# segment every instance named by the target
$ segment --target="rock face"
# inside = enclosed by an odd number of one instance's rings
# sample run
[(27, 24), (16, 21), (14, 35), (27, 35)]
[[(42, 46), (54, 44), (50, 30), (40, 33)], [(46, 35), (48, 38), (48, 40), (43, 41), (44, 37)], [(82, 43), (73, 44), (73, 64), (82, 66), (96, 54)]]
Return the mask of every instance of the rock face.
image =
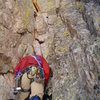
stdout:
[(14, 80), (13, 69), (16, 65), (20, 57), (22, 57), (24, 54), (25, 53), (33, 52), (32, 45), (33, 41), (33, 37), (32, 33), (34, 25), (33, 24), (33, 19), (34, 21), (33, 14), (32, 3), (30, 1), (24, 0), (21, 1), (17, 0), (18, 1), (10, 0), (0, 0), (0, 82), (0, 100), (14, 99), (14, 96), (12, 92), (14, 85)]
[[(26, 55), (31, 55), (34, 51), (37, 54), (42, 54), (46, 58), (50, 65), (53, 71), (53, 76), (50, 80), (47, 88), (49, 93), (52, 93), (53, 97), (53, 100), (100, 100), (100, 1), (98, 0), (38, 0), (37, 4), (40, 8), (40, 12), (37, 12), (37, 16), (38, 17), (34, 18), (34, 7), (31, 0), (0, 0), (0, 100), (4, 100), (16, 98), (13, 94), (12, 90), (14, 86), (14, 79), (13, 70), (20, 58)], [(35, 28), (36, 34), (32, 33)], [(40, 41), (44, 42), (41, 44), (38, 43)], [(38, 41), (34, 38), (37, 38), (39, 41)]]

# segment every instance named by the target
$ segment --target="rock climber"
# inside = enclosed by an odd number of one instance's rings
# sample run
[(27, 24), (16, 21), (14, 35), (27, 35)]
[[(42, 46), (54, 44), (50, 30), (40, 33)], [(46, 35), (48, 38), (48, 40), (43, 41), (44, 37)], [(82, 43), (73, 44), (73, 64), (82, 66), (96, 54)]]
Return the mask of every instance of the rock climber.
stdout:
[(15, 80), (16, 84), (15, 82), (15, 89), (14, 93), (16, 93), (17, 90), (21, 90), (19, 92), (19, 99), (17, 100), (43, 100), (44, 90), (44, 88), (48, 81), (49, 77), (50, 69), (49, 65), (45, 59), (41, 56), (37, 55), (32, 55), (34, 56), (26, 56), (22, 58), (21, 59), (17, 65), (14, 70)]

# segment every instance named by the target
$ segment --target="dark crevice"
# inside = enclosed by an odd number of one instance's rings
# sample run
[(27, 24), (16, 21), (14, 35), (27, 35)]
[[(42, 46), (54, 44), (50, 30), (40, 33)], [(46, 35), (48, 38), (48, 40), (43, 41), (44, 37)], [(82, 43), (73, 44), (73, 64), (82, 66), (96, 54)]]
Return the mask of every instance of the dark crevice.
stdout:
[(91, 35), (97, 36), (97, 32), (95, 27), (94, 24), (93, 19), (89, 13), (87, 11), (85, 6), (84, 9), (82, 12), (82, 16), (84, 21), (86, 22), (88, 30), (90, 31)]
[(77, 30), (74, 29), (71, 24), (70, 20), (67, 18), (66, 19), (61, 15), (58, 16), (62, 19), (61, 20), (65, 26), (66, 28), (67, 26), (69, 33), (70, 31), (71, 38), (72, 38), (76, 35), (77, 38), (79, 38), (79, 34), (78, 34)]
[(7, 70), (9, 71), (5, 72), (0, 72), (0, 75), (4, 76), (5, 75), (9, 73), (14, 74), (14, 72), (12, 71)]
[(88, 3), (92, 1), (93, 2), (100, 5), (100, 0), (79, 0), (85, 3)]
[(9, 26), (3, 25), (5, 24), (0, 23), (5, 29), (10, 30), (8, 27)]
[(23, 36), (28, 33), (33, 33), (31, 32), (27, 29), (23, 29), (22, 31), (18, 31), (17, 34), (21, 34), (19, 35)]

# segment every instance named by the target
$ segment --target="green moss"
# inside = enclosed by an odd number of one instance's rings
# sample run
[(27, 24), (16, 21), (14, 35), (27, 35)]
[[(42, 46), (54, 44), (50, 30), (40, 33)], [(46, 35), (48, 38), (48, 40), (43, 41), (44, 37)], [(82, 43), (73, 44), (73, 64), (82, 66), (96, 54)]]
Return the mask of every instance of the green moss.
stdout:
[(97, 53), (97, 57), (100, 62), (100, 50), (98, 50)]
[(52, 0), (48, 0), (48, 10), (53, 10), (55, 8), (54, 4), (56, 3)]
[(63, 53), (67, 51), (68, 51), (66, 46), (60, 46), (56, 47), (55, 51), (59, 51)]
[(50, 38), (50, 44), (53, 44), (54, 40), (54, 37), (52, 35)]
[(73, 39), (71, 38), (71, 34), (69, 32), (67, 27), (66, 27), (64, 32), (64, 36), (67, 36), (69, 40)]
[(59, 17), (56, 22), (55, 21), (54, 26), (55, 28), (63, 24), (61, 19)]
[(83, 96), (80, 96), (80, 100), (83, 100)]
[(57, 97), (56, 96), (55, 100), (63, 100), (61, 99)]
[(24, 20), (24, 26), (25, 28), (29, 25), (30, 21), (30, 19), (31, 9), (27, 6), (25, 11)]
[(76, 2), (76, 9), (80, 11), (82, 11), (84, 8), (84, 4), (81, 2)]
[(100, 17), (99, 18), (98, 16), (97, 21), (100, 25)]

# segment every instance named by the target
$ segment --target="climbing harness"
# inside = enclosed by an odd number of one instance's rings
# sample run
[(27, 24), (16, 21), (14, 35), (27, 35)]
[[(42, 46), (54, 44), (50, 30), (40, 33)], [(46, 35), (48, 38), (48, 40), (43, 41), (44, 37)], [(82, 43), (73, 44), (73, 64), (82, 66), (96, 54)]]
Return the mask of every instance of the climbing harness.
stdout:
[[(34, 81), (38, 83), (42, 83), (44, 86), (44, 75), (43, 68), (40, 66), (30, 66), (26, 68), (25, 68), (20, 75), (18, 75), (16, 79), (18, 79), (19, 83), (19, 87), (17, 87), (14, 94), (17, 94), (19, 91), (24, 92), (29, 92), (29, 94), (26, 98), (25, 100), (27, 100), (27, 98), (29, 98), (29, 97), (31, 93), (31, 87), (28, 89), (24, 89), (21, 84), (21, 81), (24, 74), (27, 73), (27, 77), (30, 81), (30, 83), (31, 85)], [(28, 100), (41, 100), (37, 98), (32, 98), (30, 99)], [(39, 63), (39, 62), (38, 61), (38, 63)]]
[(19, 82), (19, 86), (21, 87), (21, 91), (24, 92), (28, 92), (30, 89), (27, 90), (22, 88), (21, 83), (22, 78), (25, 73), (27, 73), (27, 78), (30, 79), (30, 84), (35, 81), (37, 82), (41, 82), (44, 83), (44, 75), (43, 68), (40, 66), (30, 66), (26, 68), (22, 71), (22, 73), (18, 75), (17, 74), (16, 80), (20, 81)]
[[(19, 87), (16, 87), (18, 92), (16, 94), (19, 92), (19, 93), (22, 92), (27, 92), (28, 94), (28, 96), (24, 98), (26, 99), (24, 100), (29, 100), (30, 94), (31, 94), (32, 86), (31, 88), (33, 82), (40, 83), (41, 83), (41, 84), (44, 88), (44, 93), (45, 97), (44, 95), (43, 98), (47, 98), (48, 98), (48, 99), (49, 100), (52, 100), (50, 99), (49, 98), (49, 96), (46, 96), (48, 95), (46, 91), (45, 90), (46, 84), (43, 83), (47, 81), (43, 80), (45, 79), (45, 70), (49, 70), (50, 69), (44, 67), (47, 66), (48, 66), (49, 68), (48, 63), (46, 66), (46, 63), (43, 59), (42, 56), (34, 55), (31, 56), (28, 56), (22, 59), (21, 62), (20, 61), (16, 67), (14, 72), (16, 77), (14, 78), (17, 80), (18, 80), (19, 85), (16, 85)], [(24, 76), (25, 74), (25, 78), (26, 77), (30, 80), (28, 80), (30, 84), (30, 87), (29, 88), (25, 88), (22, 82), (24, 81), (22, 81), (24, 78), (23, 74)], [(32, 65), (29, 64), (30, 65), (25, 64), (26, 62), (28, 63), (28, 60), (26, 59), (30, 58), (29, 61), (33, 60), (31, 61), (33, 61)], [(45, 100), (48, 100), (47, 99), (42, 99)], [(23, 69), (20, 68), (25, 68)], [(26, 65), (28, 66), (25, 66)]]
[(43, 69), (39, 66), (37, 66), (36, 69), (35, 74), (32, 70), (32, 69), (28, 72), (27, 73), (27, 78), (30, 79), (30, 84), (35, 81), (39, 83), (43, 83), (44, 85), (44, 80)]
[(18, 85), (17, 90), (19, 90), (23, 92), (29, 92), (30, 90), (31, 89), (25, 90), (27, 89), (23, 89), (23, 87), (21, 85), (21, 81), (24, 74), (27, 73), (27, 78), (30, 79), (30, 84), (35, 81), (38, 82), (42, 82), (44, 85), (44, 72), (43, 71), (41, 59), (40, 60), (39, 56), (35, 55), (31, 56), (37, 61), (38, 65), (29, 66), (25, 68), (21, 73), (19, 69), (16, 73), (15, 81), (16, 79), (18, 81)]

